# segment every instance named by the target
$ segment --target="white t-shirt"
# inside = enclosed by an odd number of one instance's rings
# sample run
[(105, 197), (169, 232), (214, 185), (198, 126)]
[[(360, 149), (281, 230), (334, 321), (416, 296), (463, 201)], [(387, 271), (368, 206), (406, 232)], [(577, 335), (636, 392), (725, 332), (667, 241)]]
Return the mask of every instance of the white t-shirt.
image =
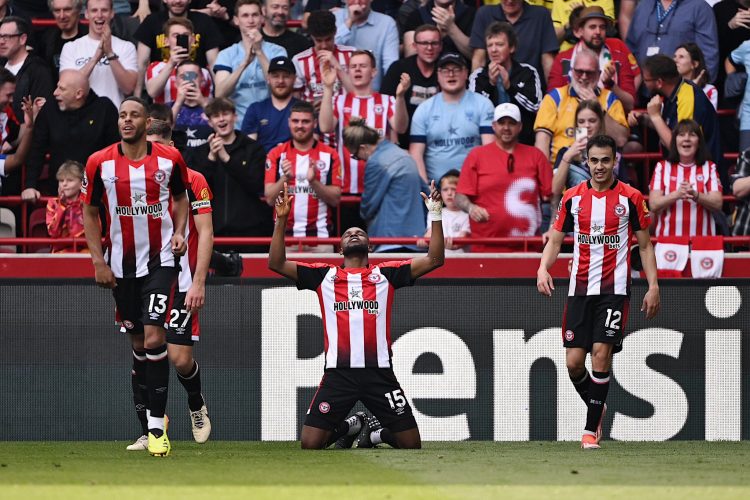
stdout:
[[(71, 69), (81, 70), (95, 53), (100, 44), (100, 40), (94, 40), (89, 34), (76, 40), (65, 43), (60, 56), (60, 70)], [(109, 62), (103, 56), (93, 70), (89, 79), (91, 89), (95, 91), (97, 95), (109, 98), (118, 108), (125, 96), (118, 86), (114, 75), (109, 66)], [(137, 65), (136, 48), (132, 43), (112, 36), (112, 51), (119, 56), (119, 61), (126, 70), (137, 72)]]
[[(468, 236), (471, 232), (470, 228), (469, 215), (461, 210), (450, 210), (445, 206), (442, 211), (442, 222), (444, 237), (449, 238), (453, 238), (461, 236)], [(463, 253), (465, 252), (464, 248), (461, 248), (453, 250), (445, 248), (445, 254), (456, 253)], [(428, 213), (427, 220), (427, 227), (429, 228), (431, 224)]]

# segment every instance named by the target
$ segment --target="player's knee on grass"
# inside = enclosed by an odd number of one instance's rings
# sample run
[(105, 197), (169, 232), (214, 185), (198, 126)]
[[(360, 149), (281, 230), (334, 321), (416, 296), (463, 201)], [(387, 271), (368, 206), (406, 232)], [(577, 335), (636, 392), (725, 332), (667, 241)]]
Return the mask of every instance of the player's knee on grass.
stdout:
[(419, 432), (417, 428), (412, 429), (400, 432), (394, 433), (393, 434), (396, 439), (399, 449), (421, 449), (421, 437)]
[(309, 426), (303, 426), (300, 440), (302, 449), (323, 449), (328, 442), (331, 434), (331, 431), (326, 430)]

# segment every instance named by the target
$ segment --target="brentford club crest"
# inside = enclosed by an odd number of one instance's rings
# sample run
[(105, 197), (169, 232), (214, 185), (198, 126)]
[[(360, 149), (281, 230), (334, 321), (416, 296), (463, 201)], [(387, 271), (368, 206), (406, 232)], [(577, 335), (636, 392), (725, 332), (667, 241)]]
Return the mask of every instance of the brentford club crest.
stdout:
[(625, 216), (627, 211), (625, 206), (622, 204), (618, 204), (614, 206), (614, 212), (616, 216), (621, 217)]
[(713, 259), (709, 257), (704, 257), (700, 262), (701, 267), (706, 270), (707, 270), (711, 269), (714, 265)]
[(698, 174), (696, 177), (696, 180), (699, 182), (703, 182), (704, 180), (704, 176), (702, 174)]
[(570, 330), (566, 330), (565, 335), (565, 340), (569, 342), (573, 341), (574, 337), (574, 332)]
[(130, 321), (128, 320), (124, 320), (122, 323), (125, 328), (129, 330), (131, 330), (134, 328), (134, 324)]
[(319, 171), (323, 171), (326, 167), (326, 162), (322, 160), (317, 160), (315, 164), (316, 169)]
[(375, 105), (374, 108), (374, 112), (377, 114), (382, 114), (383, 112), (383, 106), (381, 105)]
[(382, 276), (379, 274), (371, 274), (368, 276), (368, 280), (374, 283), (377, 283), (381, 281), (382, 280)]
[(154, 180), (158, 183), (161, 183), (165, 181), (166, 177), (166, 175), (164, 171), (160, 170), (156, 170), (153, 175)]
[(319, 405), (319, 411), (324, 414), (328, 413), (330, 411), (330, 407), (329, 403), (325, 402), (321, 402)]
[(669, 262), (673, 262), (677, 260), (677, 255), (675, 251), (671, 250), (665, 252), (664, 256), (665, 260)]

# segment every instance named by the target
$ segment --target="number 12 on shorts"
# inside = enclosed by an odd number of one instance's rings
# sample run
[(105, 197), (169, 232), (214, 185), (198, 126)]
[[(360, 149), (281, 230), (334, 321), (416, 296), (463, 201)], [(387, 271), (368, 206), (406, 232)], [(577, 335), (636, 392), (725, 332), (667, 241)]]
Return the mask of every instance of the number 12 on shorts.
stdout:
[(622, 316), (621, 311), (608, 308), (607, 311), (607, 316), (605, 322), (605, 328), (618, 329), (620, 328), (619, 322), (620, 323)]
[(397, 389), (391, 392), (385, 393), (385, 397), (388, 401), (389, 404), (392, 409), (401, 408), (406, 405), (406, 400), (403, 394), (401, 389)]

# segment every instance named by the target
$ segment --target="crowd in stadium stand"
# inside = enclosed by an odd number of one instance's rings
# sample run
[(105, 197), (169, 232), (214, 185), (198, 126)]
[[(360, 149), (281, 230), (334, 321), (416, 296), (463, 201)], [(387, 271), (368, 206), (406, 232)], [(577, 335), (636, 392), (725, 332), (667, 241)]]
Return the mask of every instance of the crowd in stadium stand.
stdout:
[[(140, 95), (154, 104), (152, 116), (166, 118), (175, 129), (174, 142), (190, 166), (204, 174), (214, 194), (216, 236), (271, 236), (273, 215), (267, 203), (286, 183), (295, 196), (288, 236), (333, 237), (353, 224), (371, 228), (371, 236), (429, 237), (418, 193), (435, 179), (455, 215), (444, 219), (446, 237), (515, 237), (544, 235), (563, 191), (591, 178), (584, 153), (587, 139), (597, 134), (611, 135), (618, 145), (616, 177), (649, 194), (656, 236), (750, 235), (750, 88), (744, 68), (750, 63), (750, 0), (192, 0), (0, 0), (0, 209), (15, 214), (17, 235), (40, 235), (20, 225), (22, 210), (46, 212), (46, 233), (53, 237), (81, 235), (74, 192), (89, 154), (117, 141), (117, 107), (126, 95)], [(453, 245), (458, 251), (516, 251), (513, 245)], [(392, 251), (425, 251), (423, 242), (380, 247)], [(237, 251), (265, 251), (264, 246), (238, 246)], [(71, 251), (70, 245), (55, 245), (51, 251)], [(346, 133), (353, 118), (359, 132)], [(646, 152), (660, 155), (645, 165)], [(308, 251), (330, 249), (308, 245)]]

